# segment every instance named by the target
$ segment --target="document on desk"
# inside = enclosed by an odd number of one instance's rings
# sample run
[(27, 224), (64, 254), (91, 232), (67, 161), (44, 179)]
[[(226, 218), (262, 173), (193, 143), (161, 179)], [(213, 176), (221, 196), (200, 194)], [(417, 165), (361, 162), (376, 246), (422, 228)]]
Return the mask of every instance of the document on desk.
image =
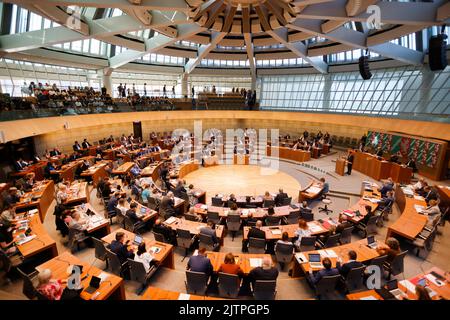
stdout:
[(190, 300), (190, 294), (180, 293), (179, 298), (178, 296), (178, 300)]
[(420, 205), (415, 204), (414, 206), (415, 210), (419, 213), (425, 209), (425, 207)]
[(338, 257), (334, 250), (328, 249), (325, 250), (325, 251), (328, 257), (331, 258), (338, 258)]
[(411, 282), (408, 280), (403, 280), (398, 282), (400, 283), (400, 284), (404, 286), (407, 290), (411, 292), (415, 292), (415, 285)]
[(403, 191), (405, 195), (409, 195), (412, 196), (414, 195), (414, 191), (412, 189), (408, 188), (402, 188)]
[(322, 231), (322, 227), (319, 226), (314, 223), (308, 223), (308, 227), (311, 232), (313, 233)]
[(329, 256), (328, 255), (326, 251), (327, 250), (318, 250), (317, 253), (319, 253), (321, 257), (321, 258), (325, 258)]
[(377, 298), (371, 295), (366, 297), (362, 297), (358, 300), (378, 300)]
[(319, 193), (321, 190), (321, 188), (314, 186), (312, 186), (305, 190), (308, 193), (313, 193), (311, 194)]
[(101, 272), (99, 276), (98, 274), (98, 278), (102, 279), (101, 280), (100, 282), (103, 282), (107, 280), (109, 276), (107, 273), (103, 272)]
[(414, 195), (414, 199), (417, 200), (421, 201), (425, 201), (424, 197), (420, 196)]
[(425, 278), (429, 281), (433, 283), (435, 285), (439, 287), (444, 286), (444, 282), (440, 281), (434, 276), (432, 274), (429, 274), (425, 275)]
[(262, 265), (262, 259), (260, 258), (251, 258), (249, 259), (250, 267), (254, 268), (263, 266)]
[(271, 232), (273, 235), (281, 235), (282, 233), (280, 229), (272, 229)]
[(36, 235), (33, 235), (25, 237), (15, 243), (17, 243), (17, 245), (22, 245), (31, 241), (35, 238), (36, 238)]
[(171, 224), (176, 221), (176, 218), (175, 217), (171, 217), (169, 218), (164, 222), (167, 224)]

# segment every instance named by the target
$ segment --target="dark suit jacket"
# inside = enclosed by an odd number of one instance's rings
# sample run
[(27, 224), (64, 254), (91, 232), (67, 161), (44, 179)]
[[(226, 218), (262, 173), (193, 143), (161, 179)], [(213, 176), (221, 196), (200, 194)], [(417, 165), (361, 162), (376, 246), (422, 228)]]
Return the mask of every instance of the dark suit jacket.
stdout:
[(172, 229), (161, 224), (159, 225), (154, 225), (153, 228), (153, 232), (161, 234), (168, 240), (171, 241), (173, 237), (173, 234)]
[(328, 276), (332, 276), (337, 275), (339, 274), (339, 270), (337, 268), (325, 269), (326, 268), (319, 270), (316, 274), (311, 277), (312, 282), (314, 285), (318, 283), (323, 277)]
[(129, 209), (128, 211), (127, 209), (126, 216), (130, 218), (133, 223), (136, 223), (141, 221), (141, 220), (137, 215), (135, 211), (136, 210), (133, 210)]
[(73, 150), (76, 151), (78, 151), (82, 149), (81, 145), (79, 144), (74, 144), (73, 146)]
[(214, 243), (215, 244), (217, 244), (219, 241), (216, 235), (216, 234), (215, 230), (209, 227), (204, 227), (200, 229), (200, 233), (211, 236)]
[(90, 145), (88, 142), (87, 142), (82, 142), (82, 147), (85, 149), (91, 146)]
[(354, 268), (358, 268), (364, 265), (361, 262), (357, 261), (351, 261), (346, 263), (345, 262), (342, 266), (338, 261), (337, 266), (339, 273), (345, 278), (346, 278), (350, 270)]
[(115, 253), (116, 253), (121, 263), (125, 262), (128, 258), (133, 259), (134, 257), (134, 253), (128, 250), (127, 246), (118, 241), (115, 240), (114, 239), (110, 245), (110, 250)]
[(288, 196), (287, 194), (283, 192), (284, 193), (278, 193), (275, 198), (275, 203), (276, 205), (280, 205), (283, 200), (289, 197)]
[(257, 267), (253, 269), (249, 272), (249, 277), (253, 283), (257, 280), (276, 280), (278, 276), (279, 272), (278, 269), (273, 267), (269, 269), (264, 269), (261, 267)]
[(344, 222), (339, 224), (336, 228), (335, 233), (337, 234), (342, 233), (342, 231), (346, 228), (350, 227), (353, 225), (350, 222), (346, 221)]
[(198, 256), (191, 256), (191, 257), (188, 262), (188, 269), (191, 271), (198, 272), (202, 272), (208, 275), (212, 274), (213, 268), (210, 259), (206, 257), (201, 255), (196, 255)]
[(173, 192), (175, 196), (182, 199), (186, 199), (187, 197), (187, 192), (183, 185), (180, 185), (175, 188)]
[(175, 215), (174, 201), (170, 198), (166, 196), (164, 196), (161, 201), (160, 208), (165, 218)]
[(265, 239), (265, 232), (262, 230), (255, 227), (253, 227), (249, 230), (247, 238), (249, 239), (250, 237), (252, 238)]

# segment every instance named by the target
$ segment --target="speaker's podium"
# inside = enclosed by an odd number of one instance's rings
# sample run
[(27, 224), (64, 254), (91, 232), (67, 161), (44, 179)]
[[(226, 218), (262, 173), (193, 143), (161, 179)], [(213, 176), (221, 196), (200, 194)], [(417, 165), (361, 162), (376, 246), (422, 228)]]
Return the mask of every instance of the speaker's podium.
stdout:
[(346, 160), (341, 158), (340, 158), (336, 160), (336, 164), (335, 171), (336, 173), (344, 177), (345, 171)]

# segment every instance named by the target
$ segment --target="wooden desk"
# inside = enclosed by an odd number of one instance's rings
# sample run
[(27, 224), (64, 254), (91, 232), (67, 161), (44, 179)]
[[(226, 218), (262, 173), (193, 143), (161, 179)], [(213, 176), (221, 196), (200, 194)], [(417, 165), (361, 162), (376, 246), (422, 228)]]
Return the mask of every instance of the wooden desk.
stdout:
[(300, 162), (305, 162), (310, 160), (311, 158), (311, 152), (303, 150), (294, 150), (290, 148), (286, 147), (267, 146), (267, 148), (266, 152), (268, 156), (276, 157), (278, 155), (279, 158), (284, 159)]
[(249, 165), (250, 161), (250, 155), (248, 154), (234, 154), (233, 157), (233, 164), (236, 165)]
[(159, 173), (160, 169), (162, 166), (163, 162), (156, 162), (142, 169), (141, 174), (142, 177), (151, 177), (154, 183), (159, 179)]
[[(179, 300), (180, 296), (182, 293), (173, 291), (171, 291), (149, 286), (142, 296), (141, 300)], [(224, 300), (219, 298), (206, 296), (201, 296), (189, 294), (187, 295), (183, 293), (185, 299), (188, 295), (190, 301), (191, 300)]]
[(329, 153), (331, 148), (331, 145), (329, 144), (323, 144), (322, 149), (322, 153), (325, 155)]
[[(322, 250), (316, 250), (298, 253), (294, 254), (293, 278), (301, 275), (307, 274), (311, 269), (308, 259), (308, 255), (312, 253), (322, 253), (326, 250), (332, 250), (337, 256), (341, 258), (344, 264), (348, 259), (348, 251), (353, 250), (357, 253), (357, 261), (362, 262), (366, 262), (371, 260), (379, 255), (377, 251), (367, 246), (367, 239), (363, 239), (358, 241), (347, 244), (326, 249)], [(337, 258), (333, 257), (330, 258), (333, 267), (336, 267)], [(386, 246), (382, 243), (378, 242), (378, 246), (382, 247)], [(302, 254), (304, 258), (303, 263), (299, 258)], [(316, 271), (320, 270), (320, 268), (314, 268), (311, 270)], [(325, 257), (321, 255), (322, 260)]]
[(374, 290), (365, 290), (365, 291), (353, 293), (351, 294), (347, 294), (346, 297), (347, 300), (364, 300), (364, 298), (371, 297), (375, 298), (377, 300), (385, 300)]
[(305, 201), (309, 201), (317, 198), (322, 194), (323, 188), (320, 183), (316, 182), (312, 183), (310, 183), (306, 188), (299, 191), (299, 202)]
[(218, 165), (219, 163), (219, 159), (217, 155), (213, 155), (215, 156), (203, 156), (204, 166), (204, 167), (208, 167)]
[[(266, 240), (277, 240), (281, 239), (284, 232), (288, 233), (289, 238), (295, 238), (295, 233), (299, 227), (298, 228), (298, 224), (289, 224), (291, 225), (268, 226), (260, 227), (265, 233)], [(311, 221), (306, 223), (307, 224), (312, 236), (317, 236), (326, 234), (330, 231), (325, 227), (318, 221)], [(246, 240), (248, 239), (248, 233), (251, 227), (243, 227), (243, 239)]]
[(134, 200), (133, 199), (132, 204), (133, 202), (137, 204), (136, 212), (138, 216), (139, 217), (140, 217), (142, 221), (147, 222), (158, 217), (158, 212), (147, 207)]
[(125, 162), (120, 166), (112, 171), (113, 174), (118, 175), (124, 175), (128, 174), (133, 167), (134, 167), (135, 163), (133, 162)]
[[(440, 275), (446, 279), (443, 286), (439, 286), (430, 281), (426, 278), (426, 286), (432, 290), (436, 292), (437, 295), (433, 296), (432, 299), (435, 300), (443, 299), (448, 300), (450, 299), (450, 277), (448, 274), (446, 275), (445, 271), (440, 269), (436, 267), (433, 267), (425, 273), (421, 273), (418, 275), (407, 280), (405, 280), (411, 283), (415, 286), (419, 280), (423, 278), (428, 274), (433, 271)], [(406, 288), (402, 281), (399, 281), (398, 287), (404, 292), (406, 293), (409, 299), (417, 300), (416, 294)]]
[[(21, 254), (25, 259), (39, 255), (40, 256), (44, 256), (45, 260), (50, 259), (57, 256), (58, 254), (56, 242), (49, 235), (40, 220), (38, 214), (31, 215), (33, 216), (28, 216), (24, 219), (28, 220), (28, 226), (31, 230), (31, 235), (37, 236), (32, 240), (17, 247)], [(17, 231), (13, 232), (15, 237), (21, 234), (25, 231)]]
[[(93, 206), (89, 203), (86, 203), (73, 208), (80, 213), (81, 218), (90, 221), (87, 230), (86, 228), (86, 233), (91, 236), (95, 236), (96, 238), (100, 238), (110, 233), (111, 232), (109, 219), (106, 218), (97, 212)], [(90, 216), (85, 213), (89, 210), (94, 213), (94, 216)]]
[(74, 181), (68, 189), (68, 193), (69, 195), (64, 204), (68, 205), (72, 205), (80, 203), (89, 203), (89, 199), (88, 184), (87, 182), (82, 182)]
[(194, 160), (180, 164), (178, 168), (178, 178), (181, 179), (185, 177), (188, 174), (199, 169), (199, 165), (198, 161)]
[[(220, 217), (228, 217), (228, 212), (231, 208), (225, 207), (207, 206), (207, 210), (202, 208), (203, 204), (199, 203), (199, 204), (195, 205), (195, 213), (200, 214), (206, 216), (208, 211), (213, 212), (218, 212)], [(241, 219), (247, 219), (250, 212), (254, 218), (259, 219), (264, 219), (267, 215), (268, 208), (259, 208), (247, 209), (239, 208), (238, 210), (240, 214)], [(288, 216), (290, 212), (299, 211), (300, 206), (297, 202), (298, 209), (294, 209), (289, 206), (274, 207), (275, 212), (273, 216), (281, 217)]]
[(34, 173), (35, 175), (35, 179), (39, 181), (44, 179), (44, 168), (46, 165), (48, 161), (42, 160), (44, 161), (40, 161), (37, 163), (30, 165), (23, 170), (19, 171), (20, 172), (11, 173), (10, 176), (18, 179), (23, 177), (30, 173)]
[(75, 171), (79, 165), (81, 165), (82, 162), (86, 160), (91, 162), (91, 165), (95, 157), (91, 156), (87, 156), (76, 160), (62, 166), (61, 167), (60, 169), (51, 171), (52, 174), (58, 174), (61, 179), (66, 180), (72, 182), (74, 179)]
[(406, 238), (410, 240), (414, 240), (417, 236), (423, 229), (427, 223), (428, 220), (426, 216), (419, 214), (416, 210), (414, 206), (418, 205), (426, 207), (426, 203), (424, 200), (408, 197), (405, 194), (403, 190), (400, 186), (397, 186), (395, 192), (395, 200), (402, 214), (393, 224), (388, 227), (387, 238), (397, 235)]
[[(174, 249), (173, 245), (152, 240), (148, 239), (144, 237), (143, 240), (145, 241), (147, 250), (149, 250), (153, 247), (157, 247), (161, 250), (156, 254), (151, 253), (155, 260), (158, 264), (160, 266), (166, 267), (171, 269), (175, 269), (174, 262)], [(137, 246), (133, 245), (132, 243), (135, 237), (135, 234), (122, 228), (117, 230), (102, 238), (103, 241), (109, 244), (114, 240), (115, 240), (115, 236), (117, 232), (124, 232), (126, 240), (130, 240), (130, 245), (135, 253), (137, 250)]]
[(320, 156), (322, 149), (323, 148), (314, 147), (316, 148), (312, 148), (312, 157), (316, 159), (318, 159)]
[[(175, 218), (175, 220), (170, 224), (166, 223), (168, 222), (163, 222), (163, 224), (169, 227), (173, 230), (175, 231), (178, 229), (188, 230), (191, 234), (192, 235), (197, 235), (200, 233), (200, 229), (207, 226), (207, 224), (202, 222), (190, 221), (185, 219)], [(223, 244), (225, 233), (225, 226), (223, 225), (216, 225), (216, 235), (220, 242), (221, 247)]]
[(124, 280), (120, 277), (103, 271), (96, 267), (92, 266), (88, 263), (80, 260), (68, 252), (65, 252), (60, 255), (42, 264), (35, 269), (40, 272), (45, 269), (51, 269), (53, 278), (67, 281), (69, 275), (67, 271), (69, 266), (74, 265), (83, 265), (82, 280), (82, 285), (85, 289), (89, 286), (92, 276), (98, 276), (101, 274), (108, 274), (106, 281), (102, 282), (96, 292), (90, 294), (83, 290), (80, 297), (85, 300), (90, 300), (93, 294), (97, 292), (100, 293), (96, 300), (104, 300), (108, 299), (119, 300), (126, 300), (124, 284)]
[(357, 151), (351, 151), (354, 155), (353, 167), (351, 168), (362, 173), (376, 180), (386, 179), (390, 176), (392, 163), (384, 160), (378, 160), (376, 155), (373, 155), (369, 153), (365, 153)]
[[(236, 264), (238, 264), (245, 275), (248, 275), (254, 267), (250, 265), (250, 259), (261, 259), (261, 263), (264, 258), (268, 258), (272, 259), (270, 254), (248, 254), (241, 253), (237, 254), (232, 254), (235, 256), (235, 260)], [(215, 252), (207, 251), (206, 253), (208, 258), (210, 259), (213, 266), (213, 271), (217, 273), (221, 265), (224, 261), (225, 257), (227, 253), (219, 252)]]
[(91, 177), (91, 178), (93, 182), (93, 186), (96, 187), (101, 178), (107, 177), (108, 173), (106, 172), (105, 167), (112, 161), (108, 160), (105, 160), (98, 162), (94, 165), (88, 168), (88, 169), (81, 173), (81, 176), (86, 177)]
[(391, 163), (391, 168), (390, 177), (392, 177), (393, 181), (403, 184), (410, 184), (413, 171), (411, 168), (395, 163)]
[(346, 160), (341, 158), (338, 158), (336, 161), (335, 172), (340, 175), (343, 176), (345, 175), (345, 172)]
[(31, 192), (26, 193), (21, 197), (20, 202), (16, 204), (16, 209), (25, 209), (38, 208), (40, 218), (43, 223), (47, 211), (54, 199), (54, 182), (51, 180), (47, 181), (43, 180), (36, 183)]
[[(378, 203), (375, 203), (369, 200), (365, 200), (364, 197), (377, 200), (381, 199), (380, 193), (374, 187), (372, 192), (364, 190), (361, 198), (353, 205), (349, 209), (344, 211), (348, 213), (346, 218), (351, 222), (356, 224), (363, 220), (367, 213), (366, 206), (370, 206), (373, 213), (378, 207)], [(360, 215), (353, 214), (352, 216), (349, 216), (350, 212), (355, 212), (359, 211)], [(341, 213), (341, 215), (343, 214), (345, 213)]]
[(440, 199), (440, 206), (443, 206), (441, 207), (446, 208), (450, 206), (450, 187), (441, 185), (435, 185), (435, 189), (436, 189), (439, 195)]

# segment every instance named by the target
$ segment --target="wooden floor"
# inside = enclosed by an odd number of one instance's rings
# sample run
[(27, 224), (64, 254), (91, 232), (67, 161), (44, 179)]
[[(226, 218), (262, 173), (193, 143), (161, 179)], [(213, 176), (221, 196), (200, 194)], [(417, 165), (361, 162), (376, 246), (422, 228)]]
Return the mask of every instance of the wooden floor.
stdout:
[(276, 193), (281, 186), (286, 194), (293, 195), (293, 200), (297, 201), (298, 192), (301, 188), (300, 183), (293, 177), (285, 173), (276, 170), (249, 165), (220, 165), (206, 168), (202, 168), (189, 174), (184, 178), (188, 184), (192, 183), (195, 186), (207, 191), (207, 202), (211, 202), (211, 197), (217, 194), (227, 194), (234, 193), (237, 195), (249, 195), (254, 196), (263, 195), (265, 191)]

